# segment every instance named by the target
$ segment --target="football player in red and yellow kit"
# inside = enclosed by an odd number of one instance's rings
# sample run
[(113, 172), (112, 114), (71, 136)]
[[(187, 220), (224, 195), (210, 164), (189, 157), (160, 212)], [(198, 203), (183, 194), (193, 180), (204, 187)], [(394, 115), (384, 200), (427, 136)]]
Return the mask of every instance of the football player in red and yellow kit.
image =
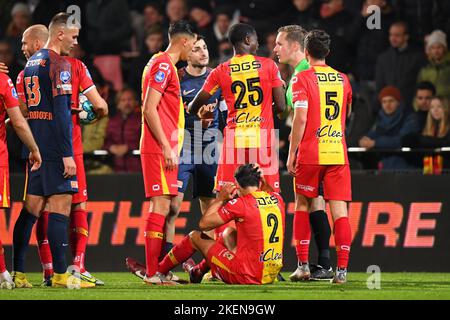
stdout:
[(161, 251), (164, 235), (164, 229), (165, 221), (170, 209), (171, 198), (178, 195), (178, 185), (177, 181), (178, 167), (178, 158), (183, 144), (184, 124), (184, 107), (180, 94), (180, 84), (175, 66), (178, 61), (186, 60), (193, 47), (196, 40), (196, 35), (189, 24), (183, 20), (170, 25), (169, 36), (170, 42), (166, 51), (155, 54), (150, 60), (144, 70), (142, 80), (143, 116), (140, 149), (144, 183), (146, 197), (150, 199), (149, 215), (146, 222), (145, 234), (146, 272), (145, 282), (151, 284), (160, 284), (162, 278), (157, 274), (158, 260)]
[[(295, 190), (297, 194), (296, 210), (300, 210), (300, 204), (310, 201), (318, 196), (319, 185), (323, 182), (324, 198), (329, 201), (331, 213), (334, 221), (334, 230), (337, 254), (337, 266), (334, 282), (339, 283), (345, 283), (351, 242), (351, 234), (346, 201), (351, 201), (351, 179), (345, 137), (345, 121), (351, 106), (352, 94), (350, 83), (346, 75), (326, 65), (325, 58), (329, 54), (330, 38), (328, 34), (320, 30), (313, 30), (305, 37), (305, 53), (311, 67), (307, 70), (299, 73), (292, 80), (294, 115), (287, 166), (288, 170), (295, 178)], [(307, 272), (308, 265), (301, 265)]]
[[(191, 267), (189, 271), (191, 282), (200, 282), (204, 273), (210, 268), (213, 276), (229, 284), (269, 284), (275, 281), (282, 267), (285, 223), (285, 203), (279, 194), (273, 191), (272, 187), (266, 183), (260, 170), (256, 165), (248, 164), (239, 167), (234, 174), (236, 183), (223, 185), (217, 197), (200, 220), (199, 227), (201, 231), (193, 231), (171, 250), (161, 262), (158, 269), (160, 273), (165, 274), (174, 267), (190, 258), (197, 250), (205, 257), (207, 262), (202, 268), (198, 266)], [(236, 229), (228, 226), (217, 240), (210, 239), (204, 232), (226, 224), (233, 220), (235, 221)]]

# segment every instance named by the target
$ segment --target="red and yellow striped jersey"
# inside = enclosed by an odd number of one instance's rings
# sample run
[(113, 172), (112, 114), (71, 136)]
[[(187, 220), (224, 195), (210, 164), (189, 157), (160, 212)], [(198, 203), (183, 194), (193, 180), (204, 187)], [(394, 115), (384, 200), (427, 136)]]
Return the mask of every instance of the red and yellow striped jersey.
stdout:
[(283, 200), (279, 194), (274, 192), (269, 193), (260, 191), (257, 191), (250, 194), (231, 200), (219, 209), (219, 214), (225, 222), (235, 220), (237, 231), (237, 247), (236, 256), (247, 262), (242, 265), (242, 274), (246, 274), (251, 275), (259, 279), (261, 284), (272, 283), (276, 278), (282, 267), (283, 255), (283, 248), (285, 225), (285, 205)]
[[(149, 88), (153, 88), (163, 95), (157, 107), (158, 114), (165, 134), (173, 150), (179, 154), (182, 148), (184, 133), (184, 108), (181, 97), (180, 90), (180, 84), (177, 73), (177, 69), (173, 64), (168, 54), (164, 52), (159, 52), (152, 57), (144, 69), (142, 79), (142, 101), (144, 102)], [(141, 154), (162, 153), (161, 147), (152, 133), (142, 114), (142, 124), (140, 148)]]
[(16, 90), (11, 79), (4, 73), (0, 73), (0, 167), (8, 167), (8, 151), (6, 141), (6, 130), (5, 121), (7, 117), (7, 109), (19, 106), (18, 97)]
[(345, 128), (347, 108), (351, 104), (352, 98), (352, 88), (346, 75), (326, 65), (322, 66), (314, 66), (307, 70), (299, 73), (293, 78), (293, 100), (294, 108), (308, 108), (307, 121), (305, 131), (299, 149), (299, 163), (304, 164), (329, 165), (337, 165), (348, 164), (347, 150), (345, 138)]
[(274, 130), (272, 107), (272, 88), (282, 86), (282, 82), (277, 65), (270, 59), (248, 54), (246, 55), (235, 55), (228, 61), (215, 68), (210, 74), (206, 80), (202, 89), (212, 95), (220, 88), (225, 99), (228, 109), (228, 114), (227, 125), (224, 131), (224, 147), (231, 148), (252, 148), (271, 147), (272, 143), (271, 136)]

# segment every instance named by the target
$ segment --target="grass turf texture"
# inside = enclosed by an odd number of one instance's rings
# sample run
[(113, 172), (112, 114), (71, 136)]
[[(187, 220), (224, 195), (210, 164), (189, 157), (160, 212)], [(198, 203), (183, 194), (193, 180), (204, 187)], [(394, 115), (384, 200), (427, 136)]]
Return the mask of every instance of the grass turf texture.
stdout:
[[(34, 288), (28, 289), (0, 290), (0, 300), (10, 299), (15, 300), (68, 300), (72, 299), (101, 300), (127, 299), (138, 300), (193, 300), (197, 299), (232, 300), (258, 300), (311, 299), (315, 300), (334, 299), (450, 299), (450, 273), (381, 273), (381, 290), (368, 290), (366, 282), (369, 275), (365, 273), (349, 273), (347, 285), (339, 285), (322, 282), (301, 282), (293, 283), (289, 281), (261, 286), (239, 285), (226, 285), (220, 282), (208, 282), (200, 284), (173, 286), (151, 286), (144, 284), (136, 277), (129, 273), (94, 273), (105, 282), (106, 286), (78, 290), (60, 289), (40, 287), (41, 274), (31, 273), (27, 275)], [(187, 274), (179, 273), (180, 278), (187, 279)], [(288, 279), (289, 272), (282, 275)]]

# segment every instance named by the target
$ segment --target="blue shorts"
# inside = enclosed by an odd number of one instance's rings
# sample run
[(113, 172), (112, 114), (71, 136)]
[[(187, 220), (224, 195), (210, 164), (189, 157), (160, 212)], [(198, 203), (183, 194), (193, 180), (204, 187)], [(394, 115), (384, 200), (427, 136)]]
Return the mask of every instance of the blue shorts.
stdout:
[(76, 176), (67, 179), (63, 177), (64, 169), (64, 165), (62, 161), (50, 161), (44, 160), (41, 166), (37, 171), (31, 172), (29, 167), (28, 169), (27, 176), (26, 194), (47, 197), (52, 195), (68, 193), (72, 194), (78, 192), (78, 185)]
[(217, 172), (217, 161), (208, 160), (209, 164), (201, 163), (195, 163), (193, 154), (189, 153), (183, 153), (182, 151), (181, 160), (182, 160), (178, 168), (178, 192), (185, 193), (191, 176), (193, 177), (193, 198), (200, 197), (206, 197), (215, 198), (214, 188), (215, 176)]

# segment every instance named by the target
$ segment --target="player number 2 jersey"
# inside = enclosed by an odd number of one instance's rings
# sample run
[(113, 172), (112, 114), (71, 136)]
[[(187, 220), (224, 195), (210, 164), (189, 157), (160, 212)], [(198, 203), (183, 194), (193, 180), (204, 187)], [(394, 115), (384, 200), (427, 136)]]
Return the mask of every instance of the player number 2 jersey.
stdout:
[(339, 165), (348, 164), (347, 150), (345, 138), (345, 126), (347, 110), (347, 106), (351, 104), (352, 98), (352, 90), (348, 79), (346, 75), (335, 70), (327, 65), (321, 66), (314, 66), (307, 70), (299, 73), (293, 79), (293, 85), (292, 87), (294, 108), (307, 108), (307, 122), (303, 138), (299, 147), (298, 160), (300, 164), (333, 165)]
[(285, 205), (283, 200), (279, 194), (274, 192), (270, 193), (260, 191), (256, 191), (251, 194), (231, 200), (219, 209), (219, 214), (225, 222), (235, 220), (237, 231), (237, 248), (236, 255), (247, 262), (243, 267), (242, 273), (258, 278), (261, 284), (272, 283), (276, 278), (282, 267), (284, 234), (285, 226)]
[[(274, 129), (272, 107), (272, 89), (275, 87), (282, 87), (282, 82), (278, 68), (273, 60), (266, 58), (248, 54), (234, 56), (228, 61), (220, 65), (213, 70), (208, 77), (202, 89), (212, 95), (220, 88), (222, 93), (228, 107), (228, 114), (227, 125), (224, 131), (224, 147), (229, 148), (251, 148), (272, 147), (272, 142), (271, 137)], [(230, 137), (234, 140), (229, 141)]]

